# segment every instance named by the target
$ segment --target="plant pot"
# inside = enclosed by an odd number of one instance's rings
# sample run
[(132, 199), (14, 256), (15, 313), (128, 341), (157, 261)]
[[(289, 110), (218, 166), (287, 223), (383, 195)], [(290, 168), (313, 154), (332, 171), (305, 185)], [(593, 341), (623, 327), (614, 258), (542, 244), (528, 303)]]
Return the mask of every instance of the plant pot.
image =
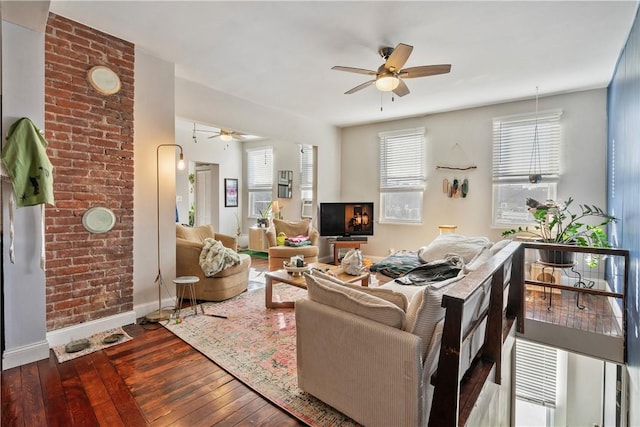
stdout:
[(539, 252), (540, 260), (543, 263), (553, 265), (568, 265), (570, 266), (574, 264), (575, 253), (574, 252), (554, 250), (545, 250), (539, 249), (538, 252)]

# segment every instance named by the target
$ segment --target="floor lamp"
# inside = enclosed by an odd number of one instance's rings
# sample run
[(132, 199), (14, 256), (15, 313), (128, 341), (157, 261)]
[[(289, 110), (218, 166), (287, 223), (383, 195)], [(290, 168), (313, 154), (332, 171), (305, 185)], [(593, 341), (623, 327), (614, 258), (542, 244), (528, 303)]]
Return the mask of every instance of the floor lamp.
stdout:
[(182, 145), (174, 144), (161, 144), (157, 146), (156, 153), (156, 182), (157, 198), (156, 196), (157, 208), (156, 212), (157, 216), (157, 260), (158, 272), (154, 283), (156, 283), (158, 288), (158, 310), (151, 312), (145, 316), (146, 320), (150, 322), (158, 322), (170, 319), (172, 311), (162, 309), (161, 290), (164, 285), (164, 280), (161, 271), (160, 246), (160, 202), (159, 179), (159, 152), (161, 147), (176, 147), (180, 150), (177, 168), (182, 171), (185, 167), (183, 151)]

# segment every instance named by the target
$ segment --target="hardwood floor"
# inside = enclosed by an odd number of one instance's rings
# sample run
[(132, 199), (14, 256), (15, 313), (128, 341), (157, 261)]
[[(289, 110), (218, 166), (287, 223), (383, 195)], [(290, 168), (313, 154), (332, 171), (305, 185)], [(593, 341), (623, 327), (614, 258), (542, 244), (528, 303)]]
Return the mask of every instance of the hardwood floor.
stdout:
[[(159, 324), (130, 325), (125, 328), (133, 340), (60, 364), (52, 351), (48, 359), (3, 371), (1, 388), (2, 426), (246, 426), (251, 425), (276, 426), (300, 426), (304, 424), (264, 399)], [(267, 270), (267, 260), (252, 257), (252, 267)]]

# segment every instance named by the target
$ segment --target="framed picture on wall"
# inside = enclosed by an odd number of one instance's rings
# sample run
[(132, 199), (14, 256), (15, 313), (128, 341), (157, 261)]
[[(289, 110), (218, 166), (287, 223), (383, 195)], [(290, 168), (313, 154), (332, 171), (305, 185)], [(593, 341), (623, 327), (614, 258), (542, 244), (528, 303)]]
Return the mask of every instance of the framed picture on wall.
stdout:
[(225, 187), (225, 207), (238, 207), (238, 179), (226, 178), (224, 179)]

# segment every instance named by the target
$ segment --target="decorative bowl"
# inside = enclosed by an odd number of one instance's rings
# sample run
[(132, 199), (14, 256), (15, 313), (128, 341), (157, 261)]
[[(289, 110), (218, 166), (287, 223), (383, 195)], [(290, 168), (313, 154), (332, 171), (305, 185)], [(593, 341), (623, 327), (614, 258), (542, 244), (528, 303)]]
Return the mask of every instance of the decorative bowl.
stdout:
[(307, 271), (310, 269), (310, 265), (305, 263), (303, 267), (292, 266), (291, 267), (287, 261), (283, 262), (283, 267), (287, 272), (291, 274), (295, 277), (299, 277), (301, 276), (303, 272)]

